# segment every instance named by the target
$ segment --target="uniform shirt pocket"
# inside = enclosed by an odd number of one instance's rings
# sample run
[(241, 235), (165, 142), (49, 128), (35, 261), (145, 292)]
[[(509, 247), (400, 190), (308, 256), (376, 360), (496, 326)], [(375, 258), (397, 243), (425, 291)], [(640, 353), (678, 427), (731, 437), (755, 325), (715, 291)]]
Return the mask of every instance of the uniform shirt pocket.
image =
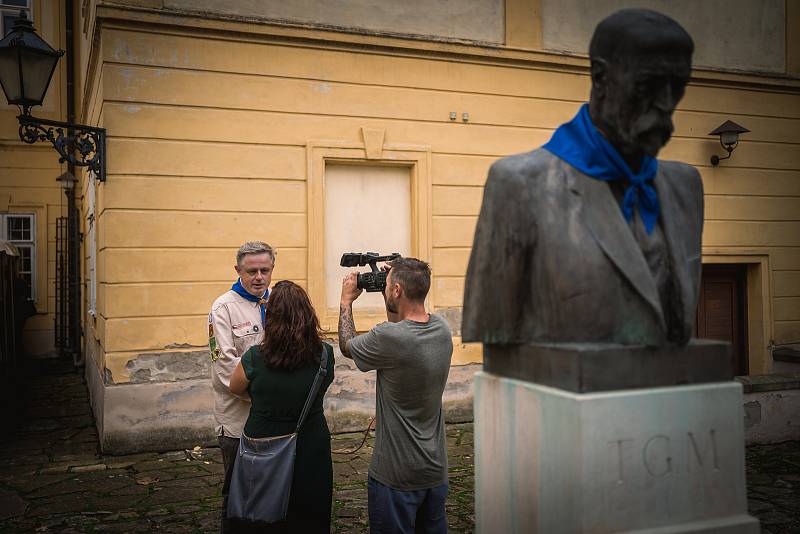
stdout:
[(232, 330), (233, 335), (234, 345), (238, 356), (242, 356), (249, 348), (256, 344), (260, 328), (256, 326), (248, 326)]

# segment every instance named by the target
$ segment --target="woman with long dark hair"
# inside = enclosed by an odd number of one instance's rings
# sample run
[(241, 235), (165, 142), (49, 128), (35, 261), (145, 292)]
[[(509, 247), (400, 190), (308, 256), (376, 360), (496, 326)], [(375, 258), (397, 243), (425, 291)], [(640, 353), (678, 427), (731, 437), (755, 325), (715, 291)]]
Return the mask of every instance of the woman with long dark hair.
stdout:
[(263, 342), (245, 353), (230, 380), (230, 391), (235, 394), (249, 393), (252, 404), (243, 432), (251, 439), (287, 435), (293, 432), (320, 365), (320, 359), (323, 349), (327, 355), (327, 373), (298, 436), (293, 480), (286, 522), (267, 526), (259, 526), (258, 531), (300, 532), (305, 533), (330, 532), (332, 489), (332, 465), (329, 429), (323, 412), (323, 396), (333, 379), (334, 369), (333, 348), (323, 341), (318, 319), (307, 294), (301, 287), (291, 281), (281, 281), (276, 284), (270, 294), (266, 312), (266, 323)]

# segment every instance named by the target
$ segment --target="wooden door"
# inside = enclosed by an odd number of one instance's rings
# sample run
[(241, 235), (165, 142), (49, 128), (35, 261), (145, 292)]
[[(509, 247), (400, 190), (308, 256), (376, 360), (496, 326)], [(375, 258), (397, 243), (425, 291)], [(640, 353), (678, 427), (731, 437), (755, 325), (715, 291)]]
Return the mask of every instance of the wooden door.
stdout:
[(703, 266), (700, 293), (696, 321), (696, 337), (726, 341), (731, 343), (735, 371), (737, 375), (748, 375), (747, 327), (746, 314), (746, 265), (709, 264)]

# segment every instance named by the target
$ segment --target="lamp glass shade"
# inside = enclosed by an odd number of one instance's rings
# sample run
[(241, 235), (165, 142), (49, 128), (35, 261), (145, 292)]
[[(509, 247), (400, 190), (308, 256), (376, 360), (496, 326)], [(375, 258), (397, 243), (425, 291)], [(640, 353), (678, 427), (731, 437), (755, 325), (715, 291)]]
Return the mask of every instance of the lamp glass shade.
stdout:
[(9, 104), (27, 106), (41, 105), (58, 61), (63, 52), (55, 50), (36, 34), (30, 22), (23, 16), (15, 22), (13, 29), (0, 42), (0, 82)]
[(738, 142), (738, 138), (739, 136), (738, 132), (731, 131), (721, 132), (720, 137), (721, 143), (726, 147), (734, 145)]
[(23, 99), (31, 103), (26, 105), (41, 105), (46, 93), (59, 58), (57, 55), (45, 54), (37, 50), (27, 49), (25, 48), (20, 50), (20, 60), (22, 75), (22, 93)]
[(67, 172), (57, 178), (56, 181), (58, 181), (61, 186), (63, 190), (67, 191), (72, 190), (77, 180), (71, 173)]
[(20, 100), (22, 96), (21, 82), (19, 74), (19, 67), (18, 50), (16, 47), (4, 46), (0, 46), (0, 83), (8, 101), (13, 104)]

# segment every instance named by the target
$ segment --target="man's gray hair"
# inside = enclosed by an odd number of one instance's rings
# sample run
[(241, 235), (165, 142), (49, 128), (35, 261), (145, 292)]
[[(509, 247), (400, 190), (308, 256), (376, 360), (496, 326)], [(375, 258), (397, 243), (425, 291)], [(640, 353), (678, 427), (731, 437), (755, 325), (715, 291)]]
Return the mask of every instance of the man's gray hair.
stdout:
[(267, 243), (259, 241), (250, 241), (243, 244), (238, 250), (236, 258), (237, 262), (237, 265), (241, 265), (242, 258), (246, 255), (257, 254), (268, 254), (274, 265), (276, 258), (276, 251)]

